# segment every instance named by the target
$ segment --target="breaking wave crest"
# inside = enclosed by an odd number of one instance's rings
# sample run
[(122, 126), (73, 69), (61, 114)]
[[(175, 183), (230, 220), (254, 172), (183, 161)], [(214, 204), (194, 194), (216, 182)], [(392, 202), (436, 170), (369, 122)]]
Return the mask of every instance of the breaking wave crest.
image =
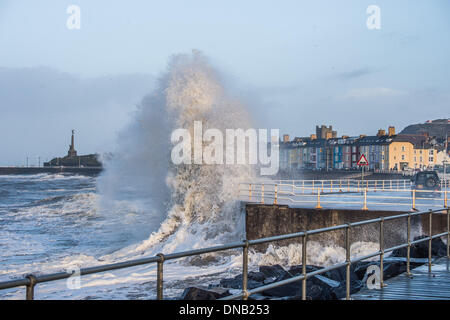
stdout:
[(243, 217), (238, 199), (238, 182), (244, 180), (248, 180), (253, 174), (252, 168), (245, 165), (197, 165), (193, 164), (173, 165), (170, 158), (170, 135), (173, 130), (183, 128), (193, 132), (194, 121), (201, 121), (204, 129), (215, 128), (225, 132), (225, 128), (250, 128), (249, 117), (242, 104), (228, 94), (222, 78), (201, 53), (195, 52), (191, 54), (174, 55), (169, 62), (167, 73), (160, 77), (156, 91), (144, 98), (135, 116), (135, 121), (119, 136), (119, 148), (112, 161), (106, 163), (106, 171), (99, 180), (99, 190), (104, 202), (113, 203), (120, 199), (138, 199), (145, 202), (151, 210), (150, 214), (156, 217), (157, 222), (148, 228), (151, 233), (148, 239), (134, 246), (126, 248), (115, 254), (119, 256), (132, 256), (136, 254), (187, 250), (241, 239), (243, 235)]

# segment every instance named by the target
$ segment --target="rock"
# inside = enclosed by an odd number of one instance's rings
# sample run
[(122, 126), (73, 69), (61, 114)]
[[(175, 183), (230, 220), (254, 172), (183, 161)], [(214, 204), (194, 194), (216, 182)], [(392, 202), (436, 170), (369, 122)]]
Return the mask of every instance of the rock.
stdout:
[[(297, 276), (302, 274), (303, 270), (302, 265), (295, 265), (291, 267), (288, 272), (294, 276)], [(308, 273), (321, 269), (321, 267), (308, 265), (306, 267), (306, 272)]]
[(261, 272), (256, 272), (250, 271), (248, 274), (248, 278), (250, 281), (250, 279), (257, 282), (261, 282), (262, 283), (265, 279), (265, 274)]
[(194, 287), (190, 287), (185, 289), (181, 297), (182, 300), (214, 300), (230, 295), (229, 289), (217, 287), (213, 288)]
[(267, 278), (273, 278), (273, 277), (277, 278), (283, 275), (287, 272), (284, 268), (279, 265), (275, 265), (271, 266), (261, 266), (259, 267), (259, 271)]
[[(414, 244), (411, 247), (411, 258), (428, 258), (428, 240), (420, 243)], [(446, 246), (444, 242), (440, 238), (432, 239), (432, 256), (441, 257), (446, 255)], [(394, 250), (391, 255), (393, 257), (407, 257), (407, 247)], [(414, 238), (414, 240), (424, 239), (426, 236), (419, 236)]]
[[(301, 296), (301, 280), (292, 283), (286, 284), (285, 285), (266, 290), (262, 292), (263, 295), (275, 297), (290, 297)], [(291, 274), (283, 269), (284, 273), (280, 274), (275, 280), (274, 282), (277, 282), (291, 278), (292, 278), (292, 274)]]
[[(344, 298), (346, 294), (346, 267), (341, 267), (307, 279), (307, 299), (316, 300), (331, 300)], [(275, 288), (264, 291), (262, 294), (273, 297), (289, 297), (289, 299), (301, 299), (302, 280), (298, 280), (298, 281)], [(273, 282), (278, 282), (290, 278), (294, 276), (298, 276), (302, 274), (302, 265), (291, 266), (288, 272), (283, 273)], [(354, 271), (356, 267), (352, 266), (350, 275), (351, 283), (351, 293), (355, 293), (361, 289), (362, 285), (360, 280)], [(309, 273), (321, 269), (321, 267), (308, 265), (306, 268), (307, 273)]]
[(367, 271), (367, 268), (371, 265), (375, 265), (378, 263), (375, 261), (359, 261), (361, 262), (357, 262), (354, 266), (354, 272), (356, 276), (359, 280), (363, 280), (365, 275)]
[[(329, 271), (323, 274), (322, 275), (332, 280), (337, 281), (341, 284), (340, 285), (344, 288), (344, 296), (345, 298), (346, 278), (346, 266), (345, 266)], [(357, 292), (361, 289), (362, 285), (362, 284), (359, 278), (356, 274), (355, 271), (356, 265), (352, 264), (350, 268), (350, 293), (352, 294)]]
[(321, 295), (320, 300), (334, 300), (344, 298), (346, 295), (346, 288), (345, 283), (333, 280), (328, 278), (321, 275), (317, 275), (312, 278), (313, 283), (321, 287), (322, 291)]
[[(259, 272), (249, 272), (248, 274), (247, 287), (249, 289), (253, 289), (260, 286), (264, 285), (264, 274)], [(219, 282), (221, 287), (237, 289), (242, 289), (242, 274), (240, 274), (236, 276), (237, 277), (223, 279)]]

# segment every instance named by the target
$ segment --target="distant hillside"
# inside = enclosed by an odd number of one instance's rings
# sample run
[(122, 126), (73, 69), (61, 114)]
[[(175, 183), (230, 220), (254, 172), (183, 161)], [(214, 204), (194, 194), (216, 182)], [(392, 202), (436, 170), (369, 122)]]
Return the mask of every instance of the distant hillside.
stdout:
[(445, 139), (446, 133), (449, 133), (450, 137), (450, 124), (447, 119), (438, 119), (430, 122), (410, 125), (404, 128), (401, 132), (401, 134), (420, 134), (427, 133), (431, 136), (435, 136), (439, 139)]

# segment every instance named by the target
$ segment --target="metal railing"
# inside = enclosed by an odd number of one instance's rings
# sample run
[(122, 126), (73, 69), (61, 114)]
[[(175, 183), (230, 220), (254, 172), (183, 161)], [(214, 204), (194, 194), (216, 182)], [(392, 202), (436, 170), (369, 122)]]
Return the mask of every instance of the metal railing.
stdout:
[(315, 205), (315, 208), (322, 208), (321, 204), (341, 204), (350, 205), (348, 204), (361, 205), (361, 210), (367, 210), (369, 206), (408, 206), (413, 210), (417, 210), (415, 205), (420, 205), (428, 207), (448, 207), (448, 191), (446, 187), (441, 190), (419, 190), (411, 189), (411, 182), (408, 180), (354, 180), (274, 180), (276, 181), (254, 182), (239, 183), (239, 198), (244, 201), (257, 203), (274, 204), (310, 204)]
[[(253, 240), (246, 240), (239, 242), (207, 248), (169, 254), (157, 254), (156, 256), (117, 263), (86, 268), (82, 268), (79, 273), (80, 276), (114, 270), (155, 263), (157, 264), (157, 274), (156, 287), (158, 300), (163, 300), (163, 266), (166, 261), (209, 253), (241, 248), (243, 252), (242, 267), (242, 289), (241, 293), (228, 296), (221, 300), (242, 299), (246, 300), (250, 295), (297, 281), (302, 281), (302, 299), (306, 300), (306, 282), (308, 278), (342, 267), (346, 267), (346, 299), (350, 299), (350, 270), (352, 264), (367, 259), (378, 256), (380, 257), (380, 283), (383, 287), (383, 262), (385, 254), (396, 249), (407, 248), (407, 274), (410, 275), (410, 249), (413, 244), (428, 241), (428, 268), (431, 273), (432, 265), (432, 240), (439, 237), (447, 236), (447, 257), (450, 257), (449, 247), (450, 243), (450, 209), (443, 209), (420, 212), (410, 212), (393, 216), (368, 220), (336, 226), (265, 238)], [(247, 289), (248, 277), (248, 252), (250, 246), (297, 238), (301, 238), (302, 244), (302, 275), (283, 280), (249, 290)], [(345, 262), (340, 263), (307, 273), (306, 268), (307, 246), (309, 236), (330, 232), (338, 230), (345, 230), (345, 242), (346, 258)], [(379, 251), (367, 255), (350, 259), (351, 231), (353, 227), (371, 224), (379, 222)], [(44, 275), (35, 275), (31, 274), (21, 279), (0, 282), (0, 290), (24, 286), (26, 287), (26, 300), (33, 300), (36, 285), (42, 283), (64, 279), (71, 277), (73, 273), (61, 272)], [(384, 249), (384, 222), (403, 218), (407, 218), (407, 243)], [(411, 241), (411, 217), (429, 214), (429, 236), (418, 240)], [(438, 213), (446, 211), (447, 231), (436, 235), (432, 235), (432, 221), (433, 213)]]

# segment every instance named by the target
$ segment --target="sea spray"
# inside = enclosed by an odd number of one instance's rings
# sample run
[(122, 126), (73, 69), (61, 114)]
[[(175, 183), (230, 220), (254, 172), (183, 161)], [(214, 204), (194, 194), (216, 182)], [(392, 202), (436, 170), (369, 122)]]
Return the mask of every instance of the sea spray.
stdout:
[(107, 163), (105, 172), (99, 180), (99, 189), (105, 203), (113, 203), (119, 199), (135, 199), (148, 205), (148, 214), (154, 215), (153, 225), (148, 226), (151, 235), (148, 239), (134, 246), (123, 249), (117, 255), (133, 256), (138, 253), (172, 252), (240, 240), (243, 236), (243, 215), (238, 198), (238, 186), (240, 181), (248, 180), (253, 177), (253, 168), (247, 165), (200, 165), (192, 164), (174, 165), (170, 158), (170, 132), (178, 128), (183, 128), (193, 132), (195, 121), (201, 121), (204, 130), (214, 128), (223, 132), (227, 129), (241, 128), (246, 129), (251, 127), (248, 115), (243, 105), (228, 94), (221, 76), (201, 53), (175, 55), (170, 60), (167, 72), (160, 78), (155, 92), (145, 98), (139, 107), (134, 122), (120, 136), (118, 150), (111, 161)]

